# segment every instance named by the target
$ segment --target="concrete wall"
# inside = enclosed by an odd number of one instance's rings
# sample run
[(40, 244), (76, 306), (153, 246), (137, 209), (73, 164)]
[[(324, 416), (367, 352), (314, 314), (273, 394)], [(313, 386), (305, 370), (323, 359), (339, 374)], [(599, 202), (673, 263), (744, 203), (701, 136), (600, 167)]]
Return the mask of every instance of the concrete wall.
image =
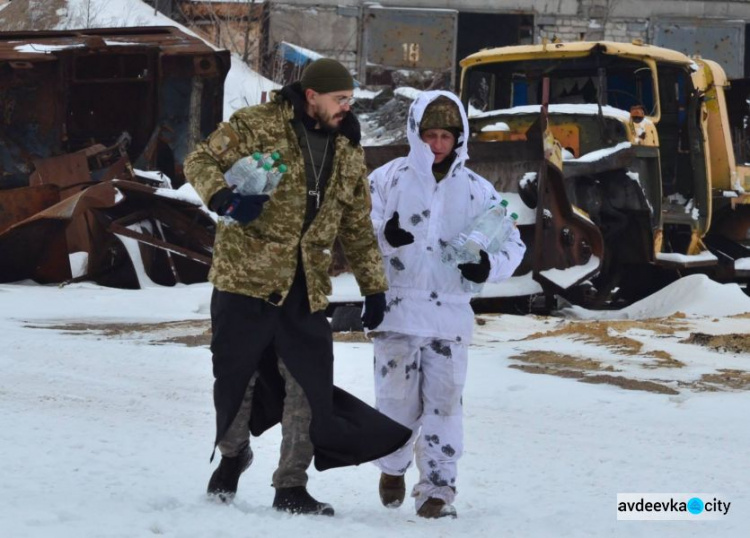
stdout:
[[(399, 7), (445, 9), (453, 9), (461, 11), (527, 13), (567, 16), (584, 16), (603, 17), (608, 10), (611, 17), (630, 18), (639, 18), (662, 15), (689, 17), (743, 18), (750, 20), (750, 2), (743, 0), (728, 1), (724, 0), (381, 0), (374, 2), (385, 7)], [(362, 0), (269, 0), (276, 5), (285, 4), (301, 6), (319, 6), (332, 8), (338, 6), (359, 6), (369, 2)]]
[(356, 66), (356, 53), (358, 49), (358, 21), (359, 13), (358, 6), (347, 10), (345, 6), (303, 6), (306, 2), (295, 1), (294, 5), (275, 2), (271, 4), (269, 20), (269, 47), (272, 52), (274, 45), (282, 41), (308, 48), (325, 56), (338, 59), (353, 70)]
[[(377, 4), (387, 7), (450, 9), (466, 12), (509, 14), (528, 14), (534, 16), (534, 41), (539, 43), (542, 39), (577, 40), (608, 40), (629, 42), (636, 38), (652, 44), (654, 37), (654, 24), (663, 19), (683, 19), (688, 26), (719, 23), (723, 21), (750, 21), (750, 0), (725, 1), (713, 0), (380, 0)], [(269, 45), (285, 40), (339, 59), (352, 69), (356, 69), (359, 35), (358, 15), (365, 0), (271, 0), (271, 12), (269, 36)], [(744, 42), (735, 44), (739, 55), (744, 55)]]

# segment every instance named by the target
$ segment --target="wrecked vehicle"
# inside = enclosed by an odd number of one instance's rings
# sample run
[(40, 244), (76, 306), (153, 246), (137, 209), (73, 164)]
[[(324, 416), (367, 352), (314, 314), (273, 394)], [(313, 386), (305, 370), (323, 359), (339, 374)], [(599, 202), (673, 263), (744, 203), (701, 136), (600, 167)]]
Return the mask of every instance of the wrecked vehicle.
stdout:
[(641, 43), (579, 42), (506, 47), (481, 51), (462, 60), (461, 98), (469, 113), (472, 136), (469, 166), (492, 181), (498, 190), (510, 196), (512, 209), (520, 209), (522, 237), (530, 247), (518, 274), (530, 274), (546, 296), (557, 294), (573, 302), (603, 307), (617, 300), (629, 303), (651, 293), (679, 274), (701, 271), (720, 281), (747, 283), (750, 273), (750, 242), (747, 235), (750, 224), (750, 167), (738, 165), (732, 138), (745, 141), (747, 124), (747, 85), (738, 83), (733, 94), (723, 70), (716, 62)]
[(218, 51), (174, 27), (146, 27), (0, 33), (0, 262), (0, 283), (30, 278), (43, 283), (88, 279), (111, 286), (137, 288), (152, 282), (166, 285), (205, 281), (212, 253), (214, 222), (198, 201), (174, 189), (184, 184), (182, 162), (197, 142), (207, 136), (222, 119), (224, 80), (231, 64), (228, 51)]

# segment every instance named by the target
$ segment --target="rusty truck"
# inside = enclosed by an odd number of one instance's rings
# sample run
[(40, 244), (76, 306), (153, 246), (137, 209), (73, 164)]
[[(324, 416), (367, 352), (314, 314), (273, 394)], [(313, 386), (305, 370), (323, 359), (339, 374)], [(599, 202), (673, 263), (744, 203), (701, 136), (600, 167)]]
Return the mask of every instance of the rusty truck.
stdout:
[[(469, 166), (490, 180), (520, 216), (519, 227), (528, 248), (524, 261), (508, 283), (488, 287), (474, 303), (482, 310), (503, 310), (500, 303), (510, 297), (536, 297), (545, 309), (559, 296), (571, 302), (604, 308), (634, 302), (683, 274), (700, 271), (719, 281), (746, 283), (750, 280), (750, 166), (743, 165), (748, 146), (748, 83), (743, 80), (729, 82), (719, 63), (636, 41), (632, 43), (600, 42), (547, 43), (486, 49), (462, 59), (460, 94), (470, 120)], [(370, 168), (408, 151), (404, 146), (365, 148)]]
[(750, 278), (750, 166), (743, 165), (747, 151), (748, 85), (741, 80), (731, 84), (718, 62), (635, 41), (631, 43), (599, 42), (548, 43), (483, 50), (462, 60), (461, 98), (469, 113), (471, 134), (470, 166), (493, 182), (499, 191), (507, 194), (526, 217), (520, 224), (523, 238), (530, 247), (517, 276), (526, 275), (539, 285), (542, 295), (566, 297), (570, 301), (601, 307), (633, 302), (683, 274), (702, 271), (718, 281), (746, 284)]

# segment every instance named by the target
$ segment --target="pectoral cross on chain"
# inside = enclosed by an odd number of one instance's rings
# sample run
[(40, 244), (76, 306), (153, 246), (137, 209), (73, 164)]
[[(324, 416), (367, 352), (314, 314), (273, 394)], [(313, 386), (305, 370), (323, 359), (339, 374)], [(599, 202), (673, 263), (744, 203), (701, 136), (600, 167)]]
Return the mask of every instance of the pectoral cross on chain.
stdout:
[(316, 200), (316, 209), (320, 209), (320, 191), (318, 190), (310, 190), (308, 193), (309, 196), (314, 196)]

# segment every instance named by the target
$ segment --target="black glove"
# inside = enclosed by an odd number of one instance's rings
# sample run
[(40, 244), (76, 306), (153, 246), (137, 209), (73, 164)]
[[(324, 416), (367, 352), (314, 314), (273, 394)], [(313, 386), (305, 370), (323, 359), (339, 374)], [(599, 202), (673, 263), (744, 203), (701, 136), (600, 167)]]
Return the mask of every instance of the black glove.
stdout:
[(414, 235), (399, 227), (399, 216), (398, 212), (394, 212), (390, 220), (387, 221), (384, 230), (384, 234), (387, 241), (390, 245), (396, 248), (413, 243), (414, 241)]
[(458, 267), (464, 278), (476, 283), (485, 283), (488, 277), (490, 270), (490, 263), (488, 255), (484, 250), (480, 250), (480, 261), (477, 263), (467, 263), (459, 264)]
[(263, 206), (269, 199), (269, 195), (242, 195), (235, 192), (229, 199), (227, 204), (221, 209), (220, 215), (229, 217), (243, 224), (246, 224), (258, 218), (263, 208)]
[(369, 330), (373, 330), (383, 321), (386, 307), (386, 300), (384, 292), (381, 292), (365, 296), (364, 309), (362, 316), (363, 326)]

